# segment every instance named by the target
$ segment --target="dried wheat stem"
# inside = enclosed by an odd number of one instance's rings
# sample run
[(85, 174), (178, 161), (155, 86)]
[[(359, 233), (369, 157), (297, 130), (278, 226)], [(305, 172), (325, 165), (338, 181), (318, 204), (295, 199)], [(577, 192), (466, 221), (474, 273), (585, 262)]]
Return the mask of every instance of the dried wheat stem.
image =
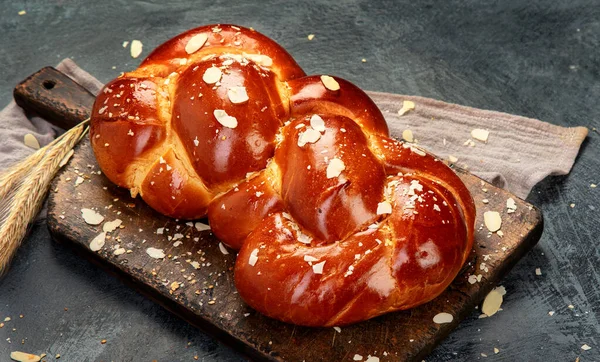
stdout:
[[(48, 148), (39, 162), (33, 165), (31, 171), (23, 180), (10, 203), (10, 210), (6, 218), (0, 227), (0, 275), (6, 271), (9, 263), (16, 251), (27, 231), (28, 224), (32, 221), (37, 214), (44, 200), (50, 184), (59, 167), (59, 163), (81, 138), (87, 129), (85, 124), (81, 124), (68, 131), (58, 139), (55, 144)], [(24, 171), (20, 171), (23, 175)]]

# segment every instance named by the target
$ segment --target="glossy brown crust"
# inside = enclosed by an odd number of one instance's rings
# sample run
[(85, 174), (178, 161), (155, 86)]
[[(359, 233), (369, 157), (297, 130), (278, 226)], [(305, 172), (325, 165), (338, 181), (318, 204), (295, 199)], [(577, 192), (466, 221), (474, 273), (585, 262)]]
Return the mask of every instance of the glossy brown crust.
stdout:
[[(175, 218), (190, 219), (208, 216), (213, 232), (229, 247), (240, 249), (235, 267), (235, 281), (239, 294), (252, 307), (269, 316), (286, 322), (311, 326), (331, 326), (349, 324), (390, 312), (414, 307), (438, 296), (454, 279), (472, 250), (475, 208), (469, 192), (456, 174), (441, 161), (417, 148), (389, 138), (387, 125), (379, 109), (363, 91), (343, 79), (334, 78), (340, 89), (326, 85), (321, 76), (306, 76), (287, 52), (277, 44), (255, 31), (231, 25), (213, 25), (194, 29), (173, 38), (153, 51), (138, 69), (108, 84), (96, 101), (92, 114), (91, 140), (100, 166), (109, 179), (139, 195), (155, 210)], [(199, 49), (190, 49), (188, 42), (201, 36), (208, 40)], [(247, 98), (229, 94), (231, 89), (242, 89)]]

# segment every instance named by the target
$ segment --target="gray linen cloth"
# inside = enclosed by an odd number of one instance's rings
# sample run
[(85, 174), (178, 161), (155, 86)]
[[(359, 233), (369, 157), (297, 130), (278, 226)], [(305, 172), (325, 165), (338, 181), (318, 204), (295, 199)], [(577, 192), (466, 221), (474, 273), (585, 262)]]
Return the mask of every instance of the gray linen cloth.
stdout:
[[(367, 92), (383, 112), (393, 137), (400, 139), (404, 130), (411, 130), (418, 145), (444, 159), (451, 155), (457, 158), (457, 165), (496, 185), (507, 189), (519, 197), (525, 198), (536, 183), (550, 175), (564, 175), (569, 173), (588, 130), (584, 127), (569, 128), (557, 126), (535, 119), (498, 112), (472, 108), (421, 97), (374, 92)], [(0, 143), (0, 171), (34, 152), (23, 143), (24, 134), (31, 133), (36, 137), (42, 146), (49, 143), (60, 131), (39, 117), (28, 116), (13, 100), (0, 114), (0, 135), (4, 141)], [(103, 84), (79, 67), (71, 59), (65, 59), (56, 67), (96, 95)], [(490, 131), (487, 143), (472, 139), (470, 132), (474, 129), (484, 129)], [(406, 99), (415, 103), (415, 108), (401, 116), (398, 112)], [(473, 142), (465, 145), (470, 138)]]

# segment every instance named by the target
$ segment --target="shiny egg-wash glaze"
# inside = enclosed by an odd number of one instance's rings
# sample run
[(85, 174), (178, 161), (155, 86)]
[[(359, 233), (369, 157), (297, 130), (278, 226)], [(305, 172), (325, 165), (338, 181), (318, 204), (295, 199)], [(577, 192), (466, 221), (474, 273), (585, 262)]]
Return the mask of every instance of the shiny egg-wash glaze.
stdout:
[[(472, 249), (475, 208), (469, 192), (450, 168), (429, 154), (390, 138), (382, 113), (362, 90), (342, 79), (306, 75), (289, 54), (275, 42), (252, 30), (232, 25), (211, 25), (190, 30), (162, 44), (135, 70), (107, 84), (94, 104), (90, 137), (99, 164), (108, 179), (142, 197), (153, 209), (172, 217), (190, 219), (208, 216), (213, 231), (226, 245), (239, 250), (235, 268), (235, 280), (240, 296), (251, 306), (266, 315), (287, 322), (310, 326), (344, 325), (425, 303), (439, 295), (455, 278)], [(248, 97), (231, 94), (241, 86)]]

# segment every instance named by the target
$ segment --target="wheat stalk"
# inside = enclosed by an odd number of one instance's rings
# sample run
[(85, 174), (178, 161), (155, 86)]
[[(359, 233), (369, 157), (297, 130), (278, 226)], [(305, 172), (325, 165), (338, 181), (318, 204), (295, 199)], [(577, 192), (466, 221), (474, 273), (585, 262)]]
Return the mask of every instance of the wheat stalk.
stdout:
[(39, 150), (20, 163), (12, 167), (0, 177), (0, 201), (4, 196), (12, 194), (10, 199), (6, 201), (5, 210), (0, 210), (6, 212), (6, 216), (0, 227), (0, 275), (5, 273), (11, 260), (25, 235), (29, 224), (34, 219), (42, 205), (52, 180), (59, 168), (59, 164), (63, 159), (85, 134), (87, 129), (87, 120), (68, 131), (49, 145)]

